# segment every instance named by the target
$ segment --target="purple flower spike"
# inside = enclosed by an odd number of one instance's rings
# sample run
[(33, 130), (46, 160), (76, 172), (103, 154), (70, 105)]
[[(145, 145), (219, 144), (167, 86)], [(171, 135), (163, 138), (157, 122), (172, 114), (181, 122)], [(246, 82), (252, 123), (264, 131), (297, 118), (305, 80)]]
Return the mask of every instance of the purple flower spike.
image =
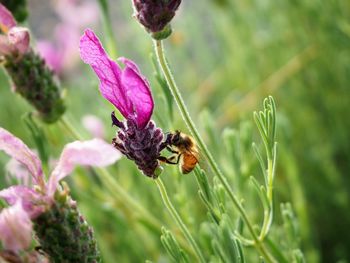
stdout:
[(136, 64), (129, 60), (124, 58), (118, 58), (126, 67), (122, 70), (119, 65), (110, 59), (103, 48), (100, 41), (92, 30), (87, 29), (82, 37), (80, 41), (80, 54), (83, 61), (91, 66), (100, 80), (100, 93), (117, 108), (126, 119), (133, 120), (136, 122), (139, 129), (143, 129), (149, 122), (153, 111), (154, 104), (150, 89), (149, 83), (144, 76), (142, 76)]

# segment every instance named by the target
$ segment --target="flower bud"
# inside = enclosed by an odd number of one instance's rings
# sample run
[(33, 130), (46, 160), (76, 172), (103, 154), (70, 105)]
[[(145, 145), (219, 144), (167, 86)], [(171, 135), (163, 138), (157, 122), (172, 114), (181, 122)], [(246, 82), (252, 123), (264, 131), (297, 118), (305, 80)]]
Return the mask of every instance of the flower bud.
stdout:
[(33, 220), (35, 231), (42, 250), (50, 257), (50, 262), (56, 263), (57, 262), (101, 262), (100, 257), (93, 231), (78, 210), (75, 202), (71, 200), (67, 192), (61, 192), (59, 197), (55, 196), (55, 201), (49, 209), (38, 217)]
[(4, 5), (8, 10), (10, 10), (13, 15), (18, 22), (24, 22), (26, 19), (28, 14), (27, 9), (27, 1), (25, 0), (19, 0), (13, 1), (15, 0), (0, 0), (0, 3)]
[[(28, 102), (34, 106), (43, 120), (48, 123), (52, 123), (58, 120), (65, 110), (65, 106), (61, 96), (61, 92), (58, 85), (54, 80), (53, 73), (46, 65), (43, 59), (36, 54), (31, 50), (21, 56), (7, 55), (6, 60), (5, 67), (15, 86), (15, 91), (25, 98)], [(18, 42), (24, 42), (27, 40), (19, 38)]]
[(27, 52), (29, 48), (30, 37), (28, 29), (23, 27), (14, 27), (10, 29), (8, 33), (8, 39), (11, 46), (12, 44), (14, 48), (19, 54), (23, 54)]
[(171, 33), (171, 27), (169, 23), (175, 15), (175, 13), (179, 6), (182, 0), (133, 0), (133, 3), (135, 11), (135, 16), (138, 20), (145, 28), (149, 32), (152, 34), (152, 37), (158, 40), (167, 38)]

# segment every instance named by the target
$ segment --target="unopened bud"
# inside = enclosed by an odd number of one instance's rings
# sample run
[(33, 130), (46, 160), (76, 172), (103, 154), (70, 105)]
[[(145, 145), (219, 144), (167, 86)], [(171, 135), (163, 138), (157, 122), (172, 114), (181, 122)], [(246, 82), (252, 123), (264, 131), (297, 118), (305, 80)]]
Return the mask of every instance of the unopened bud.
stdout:
[(149, 32), (151, 33), (152, 37), (158, 40), (167, 38), (171, 33), (171, 27), (169, 23), (175, 15), (175, 13), (179, 6), (182, 0), (133, 0), (133, 3), (135, 11), (135, 16), (138, 20), (145, 28)]

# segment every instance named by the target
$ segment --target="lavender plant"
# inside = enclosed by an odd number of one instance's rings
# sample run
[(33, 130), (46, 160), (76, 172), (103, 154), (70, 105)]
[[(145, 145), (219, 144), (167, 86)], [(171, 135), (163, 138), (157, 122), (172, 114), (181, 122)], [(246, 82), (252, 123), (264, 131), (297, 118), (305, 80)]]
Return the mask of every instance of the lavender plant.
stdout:
[[(0, 250), (0, 257), (10, 260), (29, 260), (30, 255), (38, 256), (31, 246), (31, 233), (35, 233), (40, 248), (52, 262), (111, 262), (119, 261), (132, 262), (150, 259), (154, 261), (193, 262), (305, 262), (297, 219), (290, 204), (281, 204), (280, 213), (276, 198), (275, 176), (277, 167), (277, 153), (276, 132), (277, 128), (276, 107), (274, 99), (270, 96), (263, 101), (263, 109), (253, 115), (262, 143), (251, 143), (252, 127), (243, 127), (247, 122), (242, 123), (240, 131), (227, 128), (221, 135), (214, 124), (217, 120), (208, 111), (204, 116), (205, 122), (193, 120), (181, 92), (183, 88), (177, 86), (164, 51), (163, 40), (167, 38), (174, 41), (170, 24), (181, 1), (141, 1), (133, 0), (134, 16), (152, 37), (156, 56), (156, 78), (162, 89), (157, 91), (141, 72), (135, 62), (122, 57), (115, 62), (108, 56), (100, 41), (92, 30), (87, 29), (79, 42), (81, 59), (92, 68), (100, 81), (99, 92), (118, 110), (109, 114), (108, 109), (97, 103), (98, 98), (94, 98), (90, 108), (84, 100), (84, 114), (98, 107), (98, 111), (105, 116), (111, 116), (112, 124), (117, 130), (108, 148), (103, 141), (74, 142), (66, 146), (56, 167), (47, 181), (42, 174), (50, 154), (40, 145), (38, 149), (44, 165), (24, 143), (4, 129), (0, 135), (0, 148), (23, 164), (33, 175), (32, 185), (10, 187), (1, 191), (0, 196), (8, 202), (0, 212), (0, 239), (4, 249)], [(183, 126), (171, 112), (180, 112), (186, 126), (200, 149), (200, 162), (189, 176), (178, 176), (178, 172), (165, 164), (163, 154), (169, 144), (167, 126), (158, 116), (169, 119), (171, 129), (179, 129)], [(12, 24), (16, 25), (9, 12), (2, 9), (8, 20), (0, 20), (5, 27), (2, 45), (7, 70), (18, 90), (24, 75), (16, 69), (45, 68), (38, 57), (29, 63), (27, 68), (15, 63), (28, 56), (33, 58), (29, 45), (28, 30), (23, 28), (18, 35)], [(83, 139), (76, 121), (70, 122), (68, 117), (61, 118), (62, 111), (46, 122), (53, 122), (59, 118), (59, 125), (52, 128), (44, 126), (44, 132), (39, 131), (30, 117), (26, 121), (36, 143), (56, 143), (69, 137)], [(109, 169), (77, 170), (77, 175), (72, 178), (71, 192), (66, 184), (59, 185), (59, 181), (72, 172), (74, 164), (100, 165), (114, 162), (118, 158), (110, 151), (112, 146), (132, 162), (121, 161)], [(108, 2), (100, 0), (104, 17), (107, 52), (114, 58), (116, 53)], [(87, 220), (99, 229), (93, 233), (91, 228), (78, 210), (78, 205), (88, 215)], [(88, 75), (82, 74), (85, 83), (84, 92), (93, 94), (94, 90), (88, 88)], [(39, 90), (40, 95), (47, 94), (57, 97), (56, 89)], [(38, 70), (41, 81), (46, 75), (52, 79), (52, 71)], [(39, 82), (33, 86), (42, 87), (51, 81)], [(164, 105), (158, 103), (160, 96), (166, 96)], [(195, 124), (205, 124), (205, 133)], [(177, 110), (172, 109), (173, 99), (178, 106)], [(169, 117), (160, 104), (168, 109)], [(173, 148), (179, 160), (183, 160)], [(5, 224), (13, 226), (9, 229), (5, 228)], [(257, 173), (256, 167), (260, 168), (261, 174)], [(154, 190), (156, 186), (161, 196)]]

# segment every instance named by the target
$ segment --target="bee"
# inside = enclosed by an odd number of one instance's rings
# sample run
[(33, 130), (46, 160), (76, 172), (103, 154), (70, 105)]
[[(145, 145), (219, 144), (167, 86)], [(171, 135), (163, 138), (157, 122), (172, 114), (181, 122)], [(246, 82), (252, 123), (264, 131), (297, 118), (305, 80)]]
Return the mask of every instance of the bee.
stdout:
[(168, 133), (166, 139), (161, 148), (165, 148), (169, 151), (174, 154), (168, 158), (163, 156), (157, 157), (161, 161), (170, 164), (179, 164), (180, 171), (184, 174), (190, 173), (195, 167), (199, 160), (199, 151), (194, 139), (190, 136), (179, 131), (176, 131), (172, 133)]

